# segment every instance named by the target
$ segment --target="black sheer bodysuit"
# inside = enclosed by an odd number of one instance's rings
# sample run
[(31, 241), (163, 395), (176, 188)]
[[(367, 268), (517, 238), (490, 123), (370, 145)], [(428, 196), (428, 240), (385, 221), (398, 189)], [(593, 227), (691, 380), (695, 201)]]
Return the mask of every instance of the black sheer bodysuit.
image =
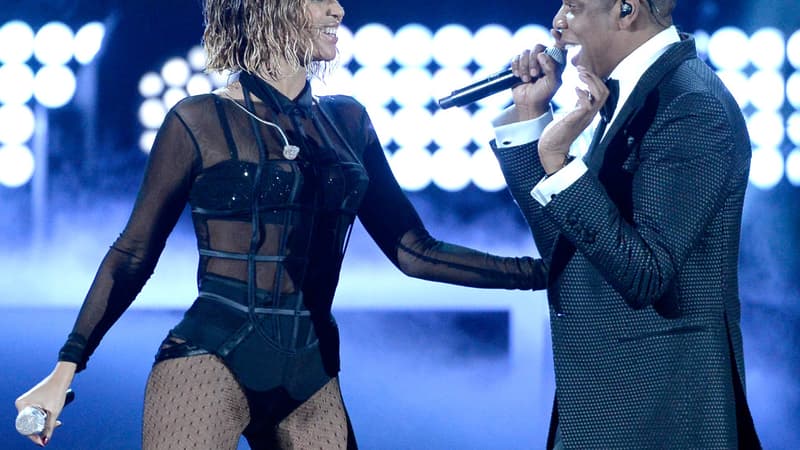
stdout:
[[(382, 148), (363, 106), (348, 96), (313, 98), (309, 83), (296, 100), (290, 100), (259, 79), (242, 72), (240, 79), (247, 100), (249, 91), (261, 101), (239, 101), (213, 94), (189, 97), (170, 109), (154, 143), (138, 197), (127, 226), (106, 254), (59, 359), (77, 363), (80, 372), (106, 332), (132, 302), (153, 271), (166, 240), (188, 201), (197, 239), (199, 255), (197, 299), (164, 342), (156, 360), (202, 353), (219, 355), (244, 387), (252, 391), (285, 390), (293, 399), (304, 401), (339, 372), (338, 333), (331, 307), (351, 226), (356, 216), (387, 257), (406, 274), (420, 278), (475, 287), (537, 290), (546, 286), (545, 269), (541, 261), (530, 258), (504, 258), (437, 241), (430, 236), (391, 173)], [(301, 148), (297, 159), (289, 160), (282, 153), (285, 142), (277, 130), (258, 121), (241, 108), (282, 127), (289, 142)]]

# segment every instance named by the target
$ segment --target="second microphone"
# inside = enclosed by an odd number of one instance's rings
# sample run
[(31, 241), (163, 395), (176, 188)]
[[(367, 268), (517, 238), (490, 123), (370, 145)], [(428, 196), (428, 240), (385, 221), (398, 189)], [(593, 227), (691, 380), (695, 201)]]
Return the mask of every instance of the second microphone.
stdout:
[[(510, 68), (491, 75), (483, 80), (454, 91), (449, 95), (438, 100), (440, 108), (445, 109), (456, 106), (465, 106), (481, 99), (510, 88), (521, 82), (521, 79), (515, 76)], [(557, 47), (548, 47), (543, 52), (548, 55), (561, 67), (565, 66), (566, 56), (566, 51)]]

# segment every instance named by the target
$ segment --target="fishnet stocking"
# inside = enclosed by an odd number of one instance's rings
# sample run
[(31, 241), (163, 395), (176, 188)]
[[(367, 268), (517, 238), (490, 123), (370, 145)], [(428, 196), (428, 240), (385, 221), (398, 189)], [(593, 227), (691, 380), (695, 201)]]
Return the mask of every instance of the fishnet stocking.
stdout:
[(154, 366), (148, 379), (145, 397), (142, 440), (144, 450), (219, 449), (236, 449), (240, 435), (249, 422), (249, 410), (247, 400), (238, 383), (227, 367), (214, 355), (199, 355), (161, 361)]
[(278, 425), (276, 431), (277, 448), (288, 450), (308, 450), (313, 449), (328, 450), (341, 449), (355, 449), (355, 442), (351, 433), (339, 386), (338, 379), (334, 378), (282, 421)]

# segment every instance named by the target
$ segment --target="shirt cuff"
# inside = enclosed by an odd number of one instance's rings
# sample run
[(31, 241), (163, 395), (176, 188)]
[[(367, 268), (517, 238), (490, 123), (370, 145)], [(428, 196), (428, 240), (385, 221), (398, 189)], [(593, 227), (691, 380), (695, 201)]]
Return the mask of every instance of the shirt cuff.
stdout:
[(553, 115), (551, 110), (534, 119), (518, 122), (513, 121), (516, 114), (513, 106), (503, 111), (499, 116), (492, 121), (494, 127), (496, 147), (501, 148), (505, 148), (518, 146), (530, 143), (538, 140), (546, 126), (553, 120)]
[(589, 170), (581, 158), (575, 158), (574, 160), (561, 169), (549, 176), (543, 178), (540, 182), (535, 185), (530, 194), (538, 202), (545, 207), (553, 198), (553, 197), (566, 189), (579, 179), (579, 178)]

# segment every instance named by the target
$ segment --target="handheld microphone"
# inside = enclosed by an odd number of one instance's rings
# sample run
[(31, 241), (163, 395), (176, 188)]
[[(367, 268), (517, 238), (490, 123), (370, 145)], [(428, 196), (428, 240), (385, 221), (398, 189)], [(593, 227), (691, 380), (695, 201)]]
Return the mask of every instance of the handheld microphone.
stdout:
[[(41, 408), (34, 406), (28, 406), (21, 410), (17, 416), (15, 422), (16, 430), (22, 435), (27, 436), (40, 434), (44, 431), (47, 418), (47, 412)], [(74, 399), (75, 395), (73, 391), (70, 389), (66, 391), (65, 407)]]
[[(464, 106), (494, 94), (512, 87), (517, 84), (521, 83), (521, 79), (513, 74), (511, 67), (490, 76), (483, 80), (454, 91), (449, 95), (438, 100), (439, 108), (446, 109), (455, 106)], [(543, 52), (549, 56), (561, 67), (565, 66), (566, 56), (566, 50), (555, 47), (548, 47)]]

